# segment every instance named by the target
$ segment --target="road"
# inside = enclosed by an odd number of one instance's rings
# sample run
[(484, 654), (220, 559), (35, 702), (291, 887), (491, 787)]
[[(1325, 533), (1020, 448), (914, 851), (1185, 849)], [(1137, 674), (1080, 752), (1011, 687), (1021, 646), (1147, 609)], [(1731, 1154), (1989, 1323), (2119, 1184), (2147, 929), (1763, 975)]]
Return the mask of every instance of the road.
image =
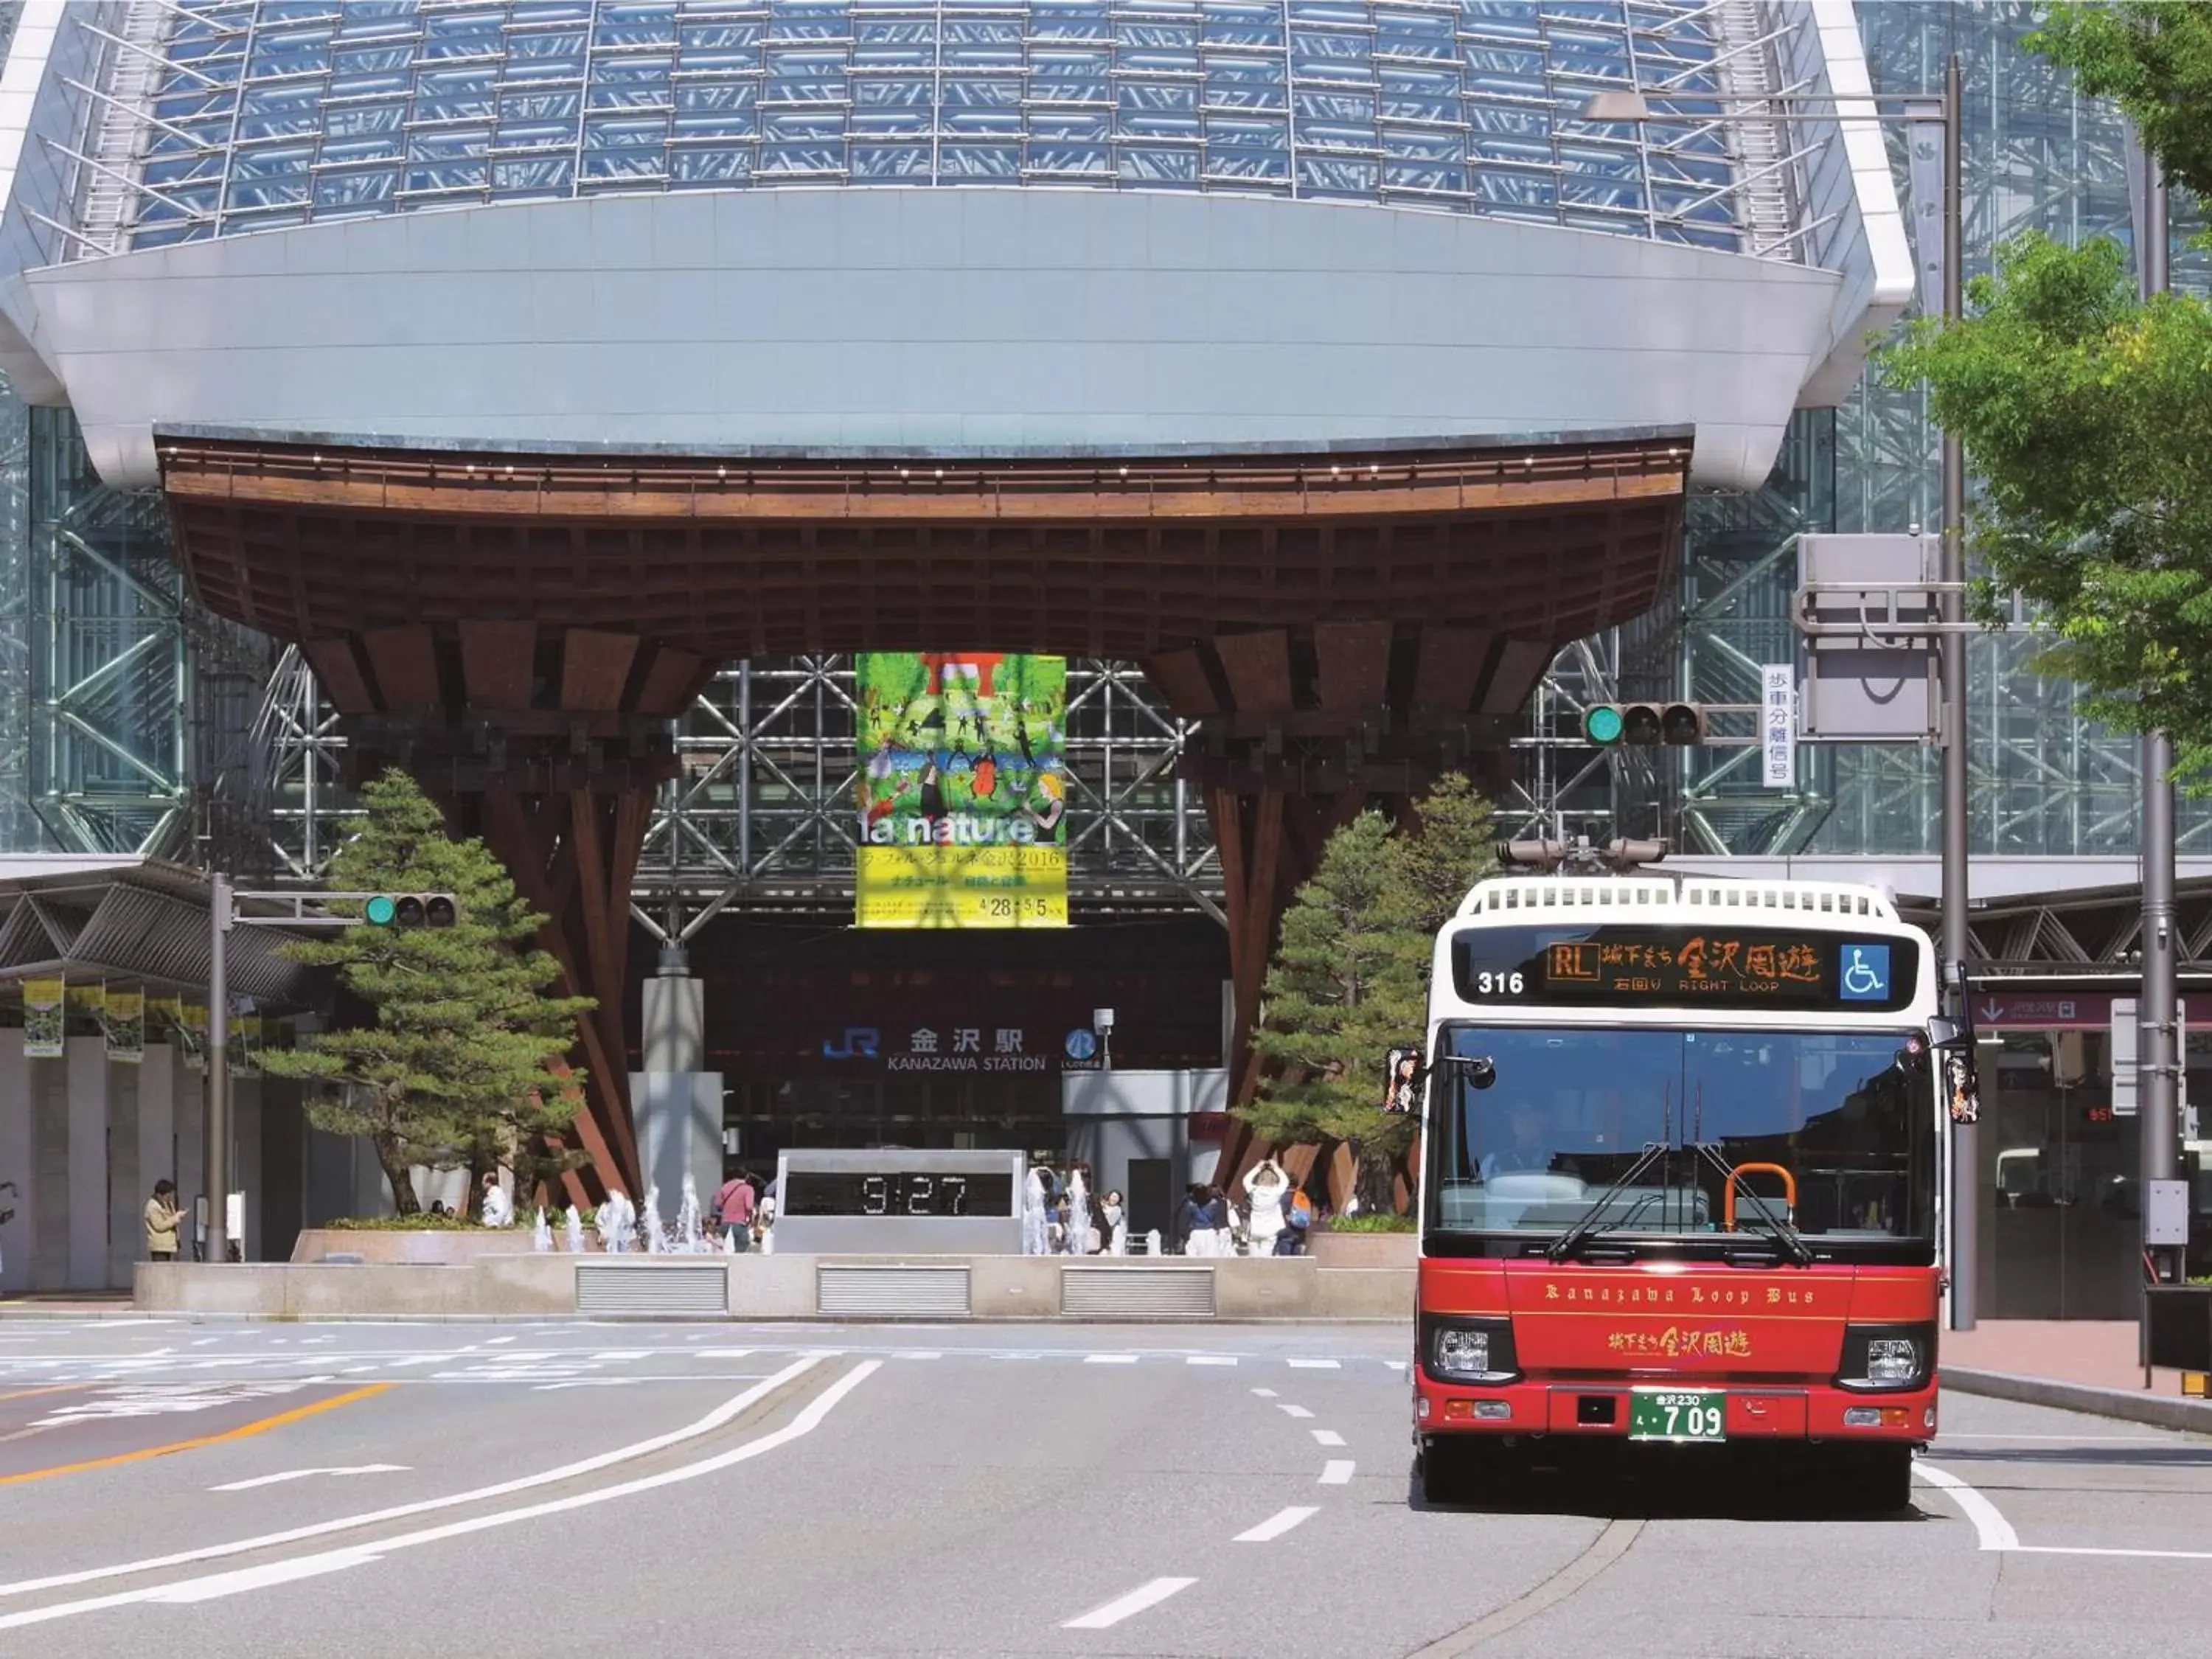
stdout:
[(1429, 1509), (1409, 1492), (1404, 1333), (1381, 1328), (244, 1325), (179, 1322), (0, 1322), (0, 1655), (137, 1656), (167, 1651), (340, 1658), (688, 1651), (787, 1656), (1400, 1656), (1557, 1659), (1596, 1655), (2025, 1659), (2200, 1652), (2212, 1622), (2212, 1440), (1954, 1395), (1911, 1513), (1877, 1522), (1809, 1517), (1795, 1495), (1692, 1462), (1646, 1483), (1540, 1478), (1507, 1507)]

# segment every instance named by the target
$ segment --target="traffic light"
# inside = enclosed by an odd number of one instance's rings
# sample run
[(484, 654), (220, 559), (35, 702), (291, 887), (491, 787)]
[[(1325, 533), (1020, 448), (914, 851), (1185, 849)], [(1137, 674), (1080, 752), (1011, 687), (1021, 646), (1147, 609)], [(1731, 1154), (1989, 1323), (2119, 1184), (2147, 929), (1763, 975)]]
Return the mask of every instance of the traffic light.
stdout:
[(1706, 711), (1701, 704), (1685, 702), (1640, 702), (1593, 705), (1581, 717), (1583, 739), (1597, 746), (1668, 744), (1690, 747), (1705, 743), (1708, 732)]
[(424, 893), (417, 894), (381, 894), (372, 896), (364, 903), (363, 920), (370, 926), (398, 929), (451, 927), (458, 919), (458, 907), (453, 896), (446, 893)]

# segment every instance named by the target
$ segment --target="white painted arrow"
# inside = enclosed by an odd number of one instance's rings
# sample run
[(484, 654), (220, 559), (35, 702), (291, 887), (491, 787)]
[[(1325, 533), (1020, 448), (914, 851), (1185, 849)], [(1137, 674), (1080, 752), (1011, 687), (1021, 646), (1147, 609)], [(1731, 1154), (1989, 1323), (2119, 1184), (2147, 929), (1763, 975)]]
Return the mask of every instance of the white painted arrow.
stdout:
[(215, 1486), (210, 1489), (215, 1492), (238, 1492), (319, 1475), (341, 1476), (392, 1472), (408, 1472), (410, 1466), (374, 1464), (357, 1467), (307, 1468), (283, 1472)]

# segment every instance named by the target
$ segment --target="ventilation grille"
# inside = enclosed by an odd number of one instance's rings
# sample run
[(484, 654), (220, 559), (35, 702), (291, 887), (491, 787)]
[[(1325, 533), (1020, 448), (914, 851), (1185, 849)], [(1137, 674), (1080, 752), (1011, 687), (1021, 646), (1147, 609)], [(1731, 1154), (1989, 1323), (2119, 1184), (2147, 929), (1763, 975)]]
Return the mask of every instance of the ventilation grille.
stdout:
[(1214, 1275), (1212, 1268), (1182, 1267), (1066, 1267), (1061, 1273), (1061, 1313), (1069, 1317), (1147, 1319), (1213, 1317), (1215, 1310)]
[(966, 1265), (897, 1266), (820, 1266), (817, 1269), (817, 1310), (819, 1315), (860, 1318), (967, 1317), (970, 1312), (969, 1269)]
[(672, 1315), (727, 1316), (728, 1309), (726, 1272), (722, 1266), (633, 1267), (579, 1263), (576, 1268), (577, 1311), (581, 1314), (665, 1316)]
[(1625, 878), (1510, 878), (1482, 883), (1472, 892), (1461, 910), (1462, 916), (1571, 909), (1619, 910), (1766, 911), (1897, 921), (1894, 906), (1884, 894), (1873, 887), (1837, 883), (1780, 883), (1750, 880), (1684, 880), (1678, 890), (1673, 884)]

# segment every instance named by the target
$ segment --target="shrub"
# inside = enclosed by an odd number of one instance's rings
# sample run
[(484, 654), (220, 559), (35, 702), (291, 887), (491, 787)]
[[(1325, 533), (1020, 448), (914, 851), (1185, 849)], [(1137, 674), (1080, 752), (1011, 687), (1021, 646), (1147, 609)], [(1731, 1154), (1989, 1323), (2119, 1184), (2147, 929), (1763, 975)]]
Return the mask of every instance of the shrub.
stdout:
[(1334, 1218), (1321, 1225), (1321, 1231), (1340, 1233), (1402, 1234), (1416, 1231), (1416, 1223), (1412, 1216), (1380, 1213), (1367, 1213), (1352, 1216)]

